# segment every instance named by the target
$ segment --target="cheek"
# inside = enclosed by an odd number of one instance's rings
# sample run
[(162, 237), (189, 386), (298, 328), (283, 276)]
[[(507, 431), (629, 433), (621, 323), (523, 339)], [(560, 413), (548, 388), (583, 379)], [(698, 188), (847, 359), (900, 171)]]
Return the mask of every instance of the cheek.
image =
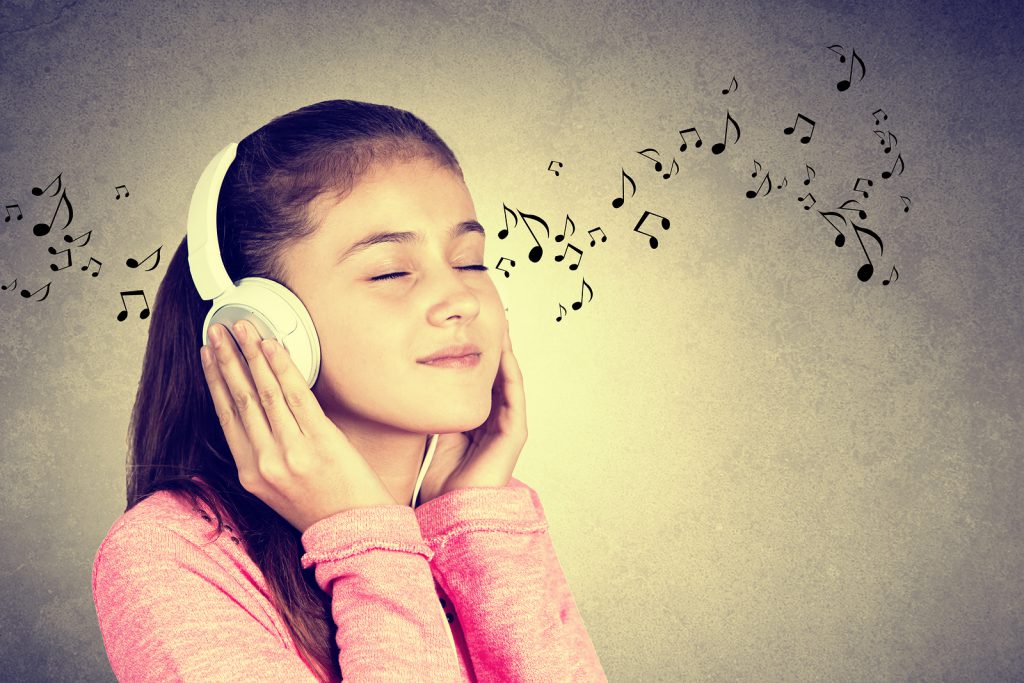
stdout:
[(413, 398), (409, 391), (413, 360), (405, 358), (399, 348), (380, 339), (369, 335), (363, 330), (357, 338), (349, 337), (335, 346), (331, 354), (323, 353), (321, 371), (326, 380), (325, 385), (338, 401), (350, 410), (387, 421), (391, 419), (393, 411), (401, 409)]
[(475, 291), (481, 307), (480, 314), (489, 318), (496, 317), (500, 319), (504, 319), (504, 305), (496, 285), (489, 277), (486, 282), (482, 283)]
[(488, 322), (489, 331), (493, 336), (499, 346), (503, 338), (506, 325), (506, 314), (504, 308), (504, 304), (497, 290), (492, 284), (490, 291), (485, 296), (481, 298), (481, 316), (485, 315)]
[(378, 331), (374, 326), (374, 318), (340, 307), (317, 320), (317, 333), (320, 339), (321, 353), (321, 362), (325, 369), (329, 369), (341, 379), (354, 374), (358, 375), (361, 368), (370, 363), (377, 363), (373, 359), (380, 356), (381, 339)]

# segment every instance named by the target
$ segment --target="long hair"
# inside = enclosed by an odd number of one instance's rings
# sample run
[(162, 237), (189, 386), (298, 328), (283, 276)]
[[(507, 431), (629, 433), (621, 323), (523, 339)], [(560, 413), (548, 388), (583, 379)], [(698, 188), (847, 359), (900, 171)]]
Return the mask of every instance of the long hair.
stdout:
[[(323, 681), (341, 681), (335, 625), (330, 611), (331, 599), (315, 582), (314, 568), (301, 569), (301, 532), (240, 485), (237, 468), (214, 408), (200, 363), (201, 329), (211, 303), (200, 299), (188, 268), (186, 238), (181, 239), (155, 298), (138, 390), (129, 425), (126, 483), (127, 511), (154, 492), (165, 490), (183, 493), (194, 507), (198, 498), (216, 515), (216, 535), (222, 533), (227, 516), (244, 549), (265, 576), (276, 606), (292, 634), (297, 649)], [(343, 198), (375, 164), (428, 157), (463, 177), (456, 156), (429, 125), (410, 113), (393, 107), (348, 100), (331, 100), (313, 104), (279, 116), (241, 140), (220, 191), (217, 212), (217, 230), (222, 259), (232, 281), (251, 276), (268, 278), (283, 284), (280, 255), (288, 245), (315, 232), (318, 228), (308, 211), (309, 202), (324, 191)]]

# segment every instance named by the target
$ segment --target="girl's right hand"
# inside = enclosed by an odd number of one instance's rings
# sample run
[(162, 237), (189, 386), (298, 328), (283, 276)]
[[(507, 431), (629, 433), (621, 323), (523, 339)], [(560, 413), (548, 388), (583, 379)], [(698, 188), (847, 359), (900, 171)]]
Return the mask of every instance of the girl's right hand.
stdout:
[(261, 340), (256, 328), (246, 320), (235, 324), (235, 334), (245, 360), (239, 353), (229, 331), (221, 324), (213, 324), (208, 332), (214, 349), (204, 346), (202, 350), (204, 372), (217, 415), (234, 458), (242, 487), (260, 499), (302, 533), (315, 522), (341, 511), (359, 507), (398, 504), (377, 474), (340, 429), (327, 417), (285, 348), (275, 340)]

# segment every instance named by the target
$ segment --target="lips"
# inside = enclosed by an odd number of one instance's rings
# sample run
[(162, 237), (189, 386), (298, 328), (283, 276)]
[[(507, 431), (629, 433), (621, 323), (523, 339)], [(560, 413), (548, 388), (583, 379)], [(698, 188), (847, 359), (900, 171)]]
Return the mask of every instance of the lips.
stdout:
[(476, 354), (480, 354), (481, 352), (478, 346), (471, 344), (457, 344), (445, 347), (438, 350), (429, 356), (417, 360), (418, 363), (426, 363), (446, 359), (454, 359)]

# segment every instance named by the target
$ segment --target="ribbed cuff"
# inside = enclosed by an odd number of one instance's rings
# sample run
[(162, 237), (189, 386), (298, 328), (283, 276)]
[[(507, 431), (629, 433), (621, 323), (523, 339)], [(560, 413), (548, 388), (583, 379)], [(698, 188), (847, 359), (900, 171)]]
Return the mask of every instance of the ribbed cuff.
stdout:
[(376, 548), (422, 554), (429, 562), (434, 553), (424, 541), (415, 513), (411, 507), (396, 504), (354, 508), (340, 512), (318, 521), (306, 529), (300, 538), (306, 552), (301, 559), (302, 569), (307, 569), (315, 564), (329, 560), (339, 560)]
[(414, 509), (423, 539), (434, 549), (441, 547), (449, 538), (468, 530), (493, 530), (517, 533), (530, 533), (547, 529), (547, 522), (540, 517), (534, 506), (530, 490), (525, 487), (473, 487), (456, 489), (429, 501)]

